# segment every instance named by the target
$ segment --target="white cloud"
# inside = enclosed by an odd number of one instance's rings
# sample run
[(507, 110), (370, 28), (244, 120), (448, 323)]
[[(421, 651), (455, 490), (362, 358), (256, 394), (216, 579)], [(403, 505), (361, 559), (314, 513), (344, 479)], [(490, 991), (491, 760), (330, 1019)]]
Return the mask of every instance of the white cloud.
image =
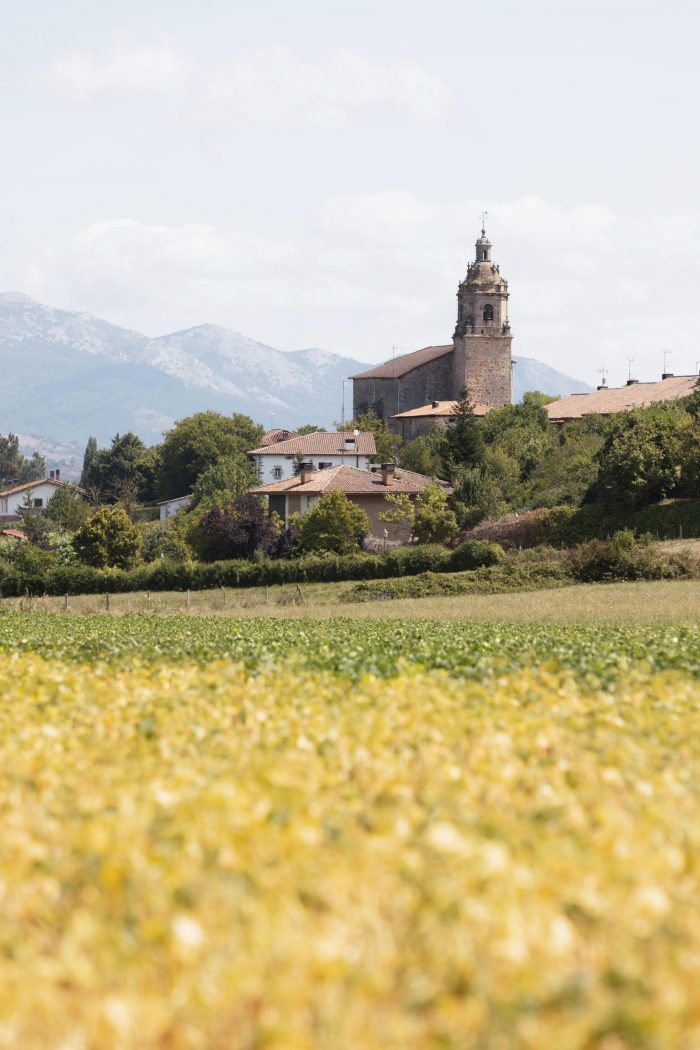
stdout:
[[(221, 323), (280, 347), (316, 345), (371, 361), (390, 356), (392, 343), (406, 351), (450, 338), (454, 326), (455, 290), (473, 253), (481, 201), (429, 202), (401, 190), (393, 193), (345, 195), (329, 199), (298, 237), (193, 224), (165, 227), (122, 218), (92, 225), (51, 257), (27, 256), (25, 291), (59, 305), (89, 309), (112, 320), (155, 334), (208, 321)], [(494, 255), (510, 284), (515, 353), (541, 360), (594, 384), (598, 366), (607, 365), (614, 383), (627, 378), (627, 359), (632, 356), (638, 379), (660, 375), (663, 347), (671, 347), (674, 371), (691, 372), (700, 354), (696, 349), (700, 315), (695, 289), (700, 281), (700, 215), (622, 216), (589, 204), (566, 208), (531, 197), (489, 204)]]
[(321, 62), (304, 60), (286, 47), (276, 46), (234, 58), (229, 65), (211, 78), (207, 87), (207, 100), (212, 118), (230, 124), (269, 128), (343, 128), (361, 113), (380, 109), (392, 111), (414, 121), (429, 122), (446, 117), (452, 108), (452, 94), (443, 81), (418, 65), (406, 63), (389, 65), (371, 61), (359, 54), (349, 51), (334, 52)]
[(349, 50), (334, 52), (319, 60), (306, 60), (285, 46), (276, 46), (233, 56), (223, 67), (196, 66), (166, 39), (155, 44), (118, 42), (104, 55), (78, 50), (57, 58), (43, 74), (43, 81), (57, 93), (82, 101), (101, 96), (134, 96), (170, 92), (188, 83), (191, 118), (208, 126), (290, 130), (304, 128), (331, 129), (345, 128), (363, 114), (388, 112), (422, 124), (446, 118), (452, 110), (452, 92), (441, 79), (419, 65), (407, 62), (386, 65)]
[(189, 76), (189, 61), (183, 54), (177, 51), (169, 41), (164, 39), (155, 44), (117, 42), (103, 55), (85, 51), (70, 52), (55, 60), (43, 75), (44, 82), (57, 93), (82, 101), (99, 96), (133, 97), (137, 95), (166, 93), (183, 86)]

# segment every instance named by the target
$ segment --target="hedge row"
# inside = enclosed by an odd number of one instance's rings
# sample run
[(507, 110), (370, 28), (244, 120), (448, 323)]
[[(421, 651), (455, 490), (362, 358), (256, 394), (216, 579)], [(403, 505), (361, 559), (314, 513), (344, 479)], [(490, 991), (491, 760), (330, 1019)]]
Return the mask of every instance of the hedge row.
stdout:
[(584, 505), (578, 508), (560, 507), (552, 509), (548, 514), (544, 523), (544, 529), (549, 542), (571, 545), (593, 539), (604, 539), (623, 529), (630, 529), (638, 535), (649, 533), (657, 539), (700, 538), (700, 500), (675, 500), (649, 506), (635, 511), (596, 503)]
[(428, 572), (443, 572), (494, 564), (503, 556), (497, 544), (470, 541), (451, 551), (439, 545), (423, 545), (401, 548), (379, 554), (309, 555), (298, 559), (251, 562), (242, 560), (208, 563), (178, 563), (166, 560), (128, 571), (113, 569), (105, 570), (86, 567), (58, 566), (30, 574), (23, 574), (9, 567), (0, 569), (0, 595), (7, 597), (109, 593), (202, 590), (222, 587), (243, 588), (267, 585), (377, 579), (407, 576)]

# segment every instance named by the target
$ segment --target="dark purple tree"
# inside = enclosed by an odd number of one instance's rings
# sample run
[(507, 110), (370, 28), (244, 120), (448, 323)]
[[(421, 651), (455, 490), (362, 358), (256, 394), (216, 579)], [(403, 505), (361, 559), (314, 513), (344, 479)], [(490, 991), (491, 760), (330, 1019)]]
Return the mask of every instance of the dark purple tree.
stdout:
[(215, 560), (237, 558), (251, 559), (258, 550), (269, 556), (275, 551), (280, 531), (279, 519), (270, 515), (260, 498), (244, 493), (225, 505), (212, 507), (203, 514), (197, 526), (196, 544), (205, 560)]

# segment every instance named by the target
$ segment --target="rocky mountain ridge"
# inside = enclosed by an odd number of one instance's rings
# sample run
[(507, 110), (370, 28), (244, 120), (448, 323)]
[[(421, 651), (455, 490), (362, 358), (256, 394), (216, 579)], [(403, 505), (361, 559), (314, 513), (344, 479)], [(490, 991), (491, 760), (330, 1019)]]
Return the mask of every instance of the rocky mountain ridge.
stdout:
[[(341, 415), (342, 379), (367, 367), (367, 363), (318, 349), (283, 352), (221, 326), (208, 324), (154, 338), (117, 326), (87, 313), (67, 311), (46, 306), (20, 293), (0, 293), (0, 433), (14, 431), (40, 447), (82, 447), (90, 433), (105, 445), (115, 433), (133, 430), (151, 444), (177, 419), (203, 409), (247, 413), (267, 426), (277, 425), (293, 428), (309, 421), (329, 428)], [(517, 358), (514, 374), (514, 397), (519, 400), (524, 390), (536, 389), (562, 395), (590, 388), (532, 359)], [(349, 383), (346, 389), (346, 412), (350, 412), (351, 394)]]

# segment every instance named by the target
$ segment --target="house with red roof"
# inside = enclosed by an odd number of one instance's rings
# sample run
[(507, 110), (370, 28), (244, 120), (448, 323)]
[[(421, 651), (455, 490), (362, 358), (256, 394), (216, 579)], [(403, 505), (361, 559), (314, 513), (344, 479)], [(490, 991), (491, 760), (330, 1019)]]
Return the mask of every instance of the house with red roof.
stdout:
[(368, 470), (372, 457), (376, 452), (375, 438), (372, 432), (314, 432), (303, 435), (294, 435), (286, 439), (271, 440), (252, 450), (248, 454), (256, 466), (258, 476), (263, 484), (269, 484), (294, 478), (302, 461), (313, 463), (314, 469), (323, 470), (342, 465), (352, 466), (361, 470)]
[(394, 494), (405, 494), (414, 500), (428, 485), (438, 484), (448, 495), (452, 490), (446, 483), (387, 463), (370, 469), (361, 469), (347, 464), (316, 470), (311, 462), (303, 462), (298, 476), (260, 486), (250, 491), (267, 498), (270, 512), (276, 512), (284, 521), (293, 513), (303, 514), (312, 509), (324, 494), (340, 490), (354, 503), (366, 512), (370, 521), (370, 534), (382, 538), (386, 527), (390, 539), (406, 539), (400, 527), (380, 522), (379, 515), (392, 507), (386, 496)]
[(77, 489), (77, 486), (64, 482), (60, 478), (60, 469), (50, 472), (49, 478), (14, 485), (0, 491), (0, 521), (17, 521), (21, 519), (22, 512), (27, 509), (44, 510), (52, 496), (61, 488)]

